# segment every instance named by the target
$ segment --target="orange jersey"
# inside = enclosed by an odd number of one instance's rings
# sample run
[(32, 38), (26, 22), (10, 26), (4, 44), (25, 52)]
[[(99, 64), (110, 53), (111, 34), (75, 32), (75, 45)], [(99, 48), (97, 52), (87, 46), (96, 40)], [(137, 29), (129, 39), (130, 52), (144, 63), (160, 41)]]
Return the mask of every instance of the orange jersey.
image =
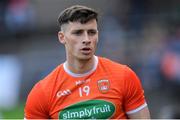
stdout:
[(96, 57), (96, 64), (90, 72), (83, 74), (75, 74), (68, 70), (65, 64), (60, 65), (44, 79), (38, 82), (31, 91), (29, 95), (26, 103), (25, 112), (25, 118), (37, 118), (70, 119), (102, 119), (106, 119), (110, 118), (114, 119), (127, 118), (127, 114), (134, 113), (146, 107), (146, 102), (144, 96), (144, 92), (141, 85), (140, 81), (134, 72), (128, 67), (111, 61), (105, 58)]

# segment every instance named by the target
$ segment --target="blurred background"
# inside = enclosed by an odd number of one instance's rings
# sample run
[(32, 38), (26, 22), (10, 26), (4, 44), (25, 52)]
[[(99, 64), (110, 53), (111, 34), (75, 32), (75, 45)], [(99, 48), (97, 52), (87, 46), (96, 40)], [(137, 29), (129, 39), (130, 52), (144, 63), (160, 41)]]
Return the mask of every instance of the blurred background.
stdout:
[(58, 30), (57, 23), (57, 19), (60, 12), (65, 8), (75, 4), (80, 4), (92, 7), (100, 13), (99, 24), (99, 42), (97, 52), (96, 54), (101, 56), (106, 57), (123, 64), (126, 64), (132, 68), (137, 74), (141, 80), (144, 88), (147, 101), (151, 114), (152, 118), (180, 118), (180, 51), (180, 0), (96, 0), (0, 0), (0, 118), (24, 118), (24, 107), (27, 96), (34, 84), (43, 78), (55, 68), (56, 66), (65, 61), (65, 51), (63, 46), (58, 41), (57, 34)]

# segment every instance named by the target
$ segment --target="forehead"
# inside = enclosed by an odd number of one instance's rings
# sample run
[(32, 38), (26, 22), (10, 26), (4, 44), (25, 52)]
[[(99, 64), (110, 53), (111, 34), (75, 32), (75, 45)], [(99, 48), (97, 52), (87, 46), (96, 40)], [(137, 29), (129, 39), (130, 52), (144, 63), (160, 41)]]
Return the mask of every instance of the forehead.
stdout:
[(63, 26), (69, 31), (82, 29), (86, 30), (87, 29), (97, 29), (97, 21), (94, 19), (87, 22), (88, 23), (83, 23), (83, 24), (79, 22), (70, 22), (67, 24)]

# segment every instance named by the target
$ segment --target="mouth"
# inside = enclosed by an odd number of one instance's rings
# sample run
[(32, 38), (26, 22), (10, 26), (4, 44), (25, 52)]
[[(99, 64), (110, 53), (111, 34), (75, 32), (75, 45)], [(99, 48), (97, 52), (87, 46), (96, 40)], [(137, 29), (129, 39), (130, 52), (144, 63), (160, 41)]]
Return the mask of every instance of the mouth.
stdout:
[(79, 50), (84, 54), (90, 54), (92, 50), (90, 47), (85, 47)]

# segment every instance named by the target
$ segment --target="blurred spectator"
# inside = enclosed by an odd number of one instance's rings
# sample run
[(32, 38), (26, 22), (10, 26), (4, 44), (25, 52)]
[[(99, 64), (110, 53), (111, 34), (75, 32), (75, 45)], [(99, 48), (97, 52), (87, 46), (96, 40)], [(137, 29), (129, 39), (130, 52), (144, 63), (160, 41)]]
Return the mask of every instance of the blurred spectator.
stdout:
[(167, 80), (175, 83), (176, 84), (180, 85), (180, 24), (175, 31), (175, 34), (172, 35), (167, 42), (166, 47), (164, 49), (164, 53), (162, 58), (161, 67), (162, 73), (166, 79)]
[(33, 24), (34, 18), (34, 12), (32, 6), (30, 5), (28, 0), (9, 0), (9, 2), (7, 8), (5, 19), (6, 25), (8, 30), (12, 32), (13, 33), (24, 32), (24, 31), (29, 29), (33, 26), (32, 22)]
[(153, 21), (149, 21), (145, 27), (144, 25), (143, 36), (143, 40), (141, 43), (141, 47), (139, 59), (138, 61), (140, 61), (142, 66), (140, 73), (139, 71), (140, 76), (142, 79), (144, 87), (149, 90), (153, 90), (158, 88), (162, 85), (162, 81), (160, 71), (160, 66), (163, 49), (165, 43), (164, 42), (165, 37), (166, 39), (167, 34), (167, 30), (165, 26), (162, 22)]

